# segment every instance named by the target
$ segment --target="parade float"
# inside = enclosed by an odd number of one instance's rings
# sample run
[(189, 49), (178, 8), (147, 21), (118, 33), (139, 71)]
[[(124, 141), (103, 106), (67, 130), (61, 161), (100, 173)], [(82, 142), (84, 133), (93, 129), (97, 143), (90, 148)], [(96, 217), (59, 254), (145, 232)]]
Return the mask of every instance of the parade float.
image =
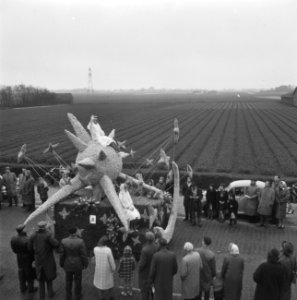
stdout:
[[(123, 173), (123, 159), (134, 155), (134, 151), (127, 152), (124, 143), (116, 140), (114, 130), (107, 136), (98, 123), (97, 117), (92, 116), (86, 130), (73, 114), (68, 113), (68, 118), (74, 130), (74, 134), (66, 130), (66, 134), (78, 152), (75, 163), (70, 166), (75, 175), (71, 180), (52, 195), (25, 220), (24, 224), (28, 225), (38, 216), (45, 213), (49, 226), (54, 226), (55, 237), (60, 240), (68, 235), (68, 228), (75, 226), (85, 242), (90, 253), (101, 236), (106, 235), (116, 256), (120, 253), (124, 246), (128, 244), (132, 247), (135, 254), (139, 254), (144, 240), (144, 233), (148, 230), (154, 231), (159, 236), (170, 242), (173, 236), (178, 210), (178, 201), (180, 197), (179, 184), (179, 169), (176, 163), (170, 159), (163, 148), (160, 148), (156, 155), (144, 159), (146, 166), (163, 166), (167, 171), (166, 188), (161, 189), (149, 184), (144, 180), (140, 169), (135, 170), (134, 176)], [(173, 132), (169, 135), (175, 145), (178, 141), (179, 133), (178, 122), (175, 118)], [(61, 165), (65, 162), (57, 153), (54, 145), (50, 144), (46, 151), (53, 153)], [(34, 162), (26, 156), (26, 146), (22, 146), (18, 156), (19, 159), (25, 158), (29, 164)], [(50, 215), (49, 210), (54, 206), (54, 213)]]

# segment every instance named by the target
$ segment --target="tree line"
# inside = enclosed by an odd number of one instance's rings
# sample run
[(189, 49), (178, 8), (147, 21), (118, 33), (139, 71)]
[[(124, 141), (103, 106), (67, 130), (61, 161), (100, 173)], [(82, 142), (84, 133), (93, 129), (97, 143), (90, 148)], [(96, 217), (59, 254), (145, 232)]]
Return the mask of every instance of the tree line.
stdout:
[(38, 106), (48, 105), (63, 104), (73, 104), (73, 97), (71, 93), (57, 93), (51, 92), (47, 89), (37, 88), (30, 86), (26, 86), (22, 84), (21, 85), (1, 87), (0, 92), (0, 107), (15, 107)]

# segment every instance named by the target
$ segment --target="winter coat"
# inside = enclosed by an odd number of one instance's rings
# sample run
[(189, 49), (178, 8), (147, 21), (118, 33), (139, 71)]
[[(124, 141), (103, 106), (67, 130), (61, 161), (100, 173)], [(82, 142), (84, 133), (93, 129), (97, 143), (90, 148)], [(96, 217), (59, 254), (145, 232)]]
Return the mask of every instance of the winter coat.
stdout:
[[(36, 270), (37, 278), (38, 280), (45, 279), (45, 281), (50, 281), (56, 279), (56, 263), (54, 258), (53, 249), (58, 248), (59, 242), (53, 237), (51, 233), (44, 229), (40, 229), (36, 232), (30, 237), (29, 249), (34, 251)], [(44, 273), (45, 278), (42, 278), (42, 273)]]
[(34, 260), (34, 253), (29, 248), (29, 238), (25, 233), (21, 233), (11, 239), (11, 247), (13, 251), (17, 256), (17, 262), (18, 268), (23, 270), (27, 279), (28, 280), (32, 280), (36, 277), (35, 270), (32, 266), (32, 264)]
[(284, 286), (285, 274), (285, 270), (282, 265), (278, 263), (274, 263), (264, 262), (257, 268), (253, 276), (253, 278), (257, 285), (255, 291), (254, 300), (280, 300), (282, 291)]
[(28, 177), (30, 178), (27, 178), (24, 184), (22, 191), (22, 195), (23, 203), (26, 205), (30, 205), (35, 204), (35, 195), (34, 184), (34, 180), (32, 176)]
[(149, 281), (149, 275), (151, 263), (153, 255), (157, 252), (158, 248), (157, 244), (156, 243), (152, 243), (150, 244), (146, 244), (143, 248), (141, 252), (140, 259), (138, 265), (138, 272), (139, 278), (138, 276), (139, 288), (143, 289), (148, 281)]
[(224, 284), (224, 290), (225, 300), (240, 300), (241, 296), (242, 289), (242, 285), (244, 266), (244, 262), (243, 258), (238, 255), (228, 255), (230, 256), (224, 258), (222, 269), (222, 276)]
[(133, 257), (131, 248), (129, 249), (124, 249), (123, 257), (121, 257), (119, 264), (119, 270), (118, 268), (119, 277), (125, 279), (123, 280), (127, 280), (131, 281), (133, 276), (134, 271), (136, 266), (136, 262), (134, 257)]
[(250, 196), (245, 198), (245, 214), (249, 216), (254, 216), (257, 214), (257, 210), (259, 201), (258, 199), (259, 189), (257, 186), (248, 186), (246, 190), (246, 195), (248, 196)]
[(3, 176), (3, 184), (6, 188), (7, 194), (7, 196), (12, 197), (12, 196), (16, 196), (16, 188), (17, 178), (14, 172), (10, 172), (8, 173), (4, 173)]
[(204, 291), (209, 291), (214, 278), (216, 275), (216, 265), (215, 254), (211, 250), (201, 247), (203, 248), (199, 248), (196, 250), (200, 255), (202, 261), (203, 267), (200, 278), (201, 288)]
[(288, 256), (282, 255), (279, 260), (280, 264), (284, 267), (285, 271), (285, 276), (283, 289), (282, 294), (282, 300), (290, 300), (291, 298), (291, 284), (295, 282), (296, 284), (296, 270), (297, 272), (296, 258), (294, 255)]
[(87, 253), (84, 241), (80, 238), (76, 236), (69, 236), (69, 237), (62, 239), (60, 249), (61, 252), (60, 257), (60, 266), (63, 267), (66, 272), (73, 272), (80, 271), (88, 266), (88, 260)]
[(163, 248), (154, 254), (152, 259), (150, 271), (150, 275), (149, 277), (151, 282), (154, 286), (155, 290), (154, 300), (172, 300), (173, 284), (173, 277), (177, 272), (177, 268), (178, 268), (177, 264), (176, 255), (172, 252), (165, 248)]
[(44, 202), (48, 199), (48, 192), (49, 188), (43, 183), (39, 182), (37, 185), (37, 192), (39, 193), (41, 201)]
[(282, 219), (286, 217), (286, 210), (287, 202), (289, 202), (290, 198), (290, 193), (288, 189), (286, 189), (282, 191), (280, 189), (279, 194), (277, 198), (276, 205), (276, 218), (278, 219)]
[(182, 288), (181, 286), (182, 291), (182, 295), (183, 299), (193, 299), (199, 295), (200, 291), (200, 274), (202, 267), (202, 261), (198, 252), (193, 251), (185, 255), (182, 259), (181, 264), (181, 268), (180, 272), (181, 280)]
[(265, 216), (270, 216), (272, 212), (272, 207), (275, 200), (275, 192), (272, 188), (268, 187), (264, 187), (264, 188), (260, 193), (258, 209), (257, 210), (258, 214)]
[(113, 273), (115, 272), (116, 268), (115, 262), (110, 248), (106, 246), (101, 246), (99, 247), (95, 247), (94, 249), (95, 263), (95, 271), (93, 283), (94, 283), (95, 287), (101, 290), (105, 290), (113, 288), (114, 284), (114, 277)]

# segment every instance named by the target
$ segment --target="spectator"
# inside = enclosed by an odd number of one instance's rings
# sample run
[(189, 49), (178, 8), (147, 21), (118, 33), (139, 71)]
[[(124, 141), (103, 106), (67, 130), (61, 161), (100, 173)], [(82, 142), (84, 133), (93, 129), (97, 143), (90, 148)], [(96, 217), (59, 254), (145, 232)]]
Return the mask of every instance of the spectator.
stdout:
[(72, 285), (74, 280), (75, 288), (75, 296), (76, 300), (80, 299), (82, 295), (82, 289), (81, 285), (82, 279), (82, 270), (88, 266), (88, 262), (87, 253), (84, 241), (78, 237), (77, 232), (77, 228), (69, 228), (69, 237), (62, 239), (60, 248), (61, 252), (60, 257), (60, 266), (64, 269), (65, 273), (66, 289), (66, 299), (70, 300), (72, 296)]
[(221, 272), (217, 272), (216, 276), (213, 281), (213, 282), (214, 300), (224, 300), (224, 295), (223, 282), (221, 274)]
[(165, 180), (163, 176), (162, 175), (159, 179), (158, 183), (156, 184), (156, 188), (160, 189), (160, 190), (164, 191), (166, 186)]
[(277, 227), (281, 229), (284, 229), (284, 220), (286, 216), (286, 207), (290, 197), (290, 193), (285, 182), (283, 181), (281, 181), (279, 185), (278, 193), (276, 199), (276, 211)]
[(97, 246), (94, 248), (95, 264), (94, 285), (99, 291), (99, 295), (100, 299), (107, 299), (111, 300), (114, 299), (113, 293), (114, 281), (114, 274), (116, 267), (112, 252), (110, 248), (107, 245), (108, 240), (106, 236), (100, 238)]
[(0, 209), (2, 208), (3, 196), (3, 190), (4, 186), (3, 181), (3, 177), (0, 173)]
[(44, 203), (48, 198), (48, 191), (49, 189), (47, 184), (45, 180), (41, 177), (38, 178), (37, 191), (39, 194), (41, 202)]
[(134, 272), (136, 266), (136, 262), (135, 259), (132, 254), (132, 250), (130, 246), (126, 245), (123, 252), (123, 257), (120, 259), (118, 273), (119, 273), (119, 277), (123, 279), (123, 283), (124, 289), (121, 293), (122, 296), (132, 296), (132, 280)]
[(182, 297), (185, 299), (196, 299), (200, 292), (200, 274), (202, 267), (202, 262), (199, 253), (193, 251), (193, 244), (187, 242), (184, 246), (185, 255), (182, 259), (181, 264), (181, 269), (180, 273), (182, 286)]
[(270, 183), (271, 182), (267, 181), (265, 182), (265, 186), (260, 192), (259, 203), (257, 211), (260, 216), (260, 222), (259, 226), (267, 227), (267, 220), (270, 215), (271, 215), (272, 211), (273, 204), (275, 199), (275, 194), (274, 190), (270, 187)]
[(218, 217), (220, 222), (224, 222), (227, 208), (228, 194), (226, 190), (224, 189), (224, 185), (222, 184), (221, 183), (216, 194), (216, 198), (218, 209)]
[(24, 225), (20, 225), (16, 227), (17, 234), (18, 232), (17, 236), (12, 237), (11, 242), (11, 247), (13, 251), (17, 256), (18, 274), (20, 289), (21, 293), (25, 293), (28, 288), (28, 293), (33, 293), (38, 290), (34, 285), (34, 280), (36, 277), (35, 269), (31, 266), (34, 260), (34, 255), (33, 251), (29, 250), (29, 238), (24, 230), (25, 226)]
[(23, 188), (22, 196), (24, 205), (26, 206), (26, 211), (34, 211), (35, 209), (35, 196), (34, 183), (34, 179), (31, 174), (31, 172), (32, 171), (28, 170), (26, 172), (26, 179)]
[(275, 201), (272, 208), (272, 222), (273, 224), (277, 224), (276, 214), (276, 210), (278, 199), (279, 201), (280, 185), (280, 176), (276, 175), (277, 176), (274, 176), (272, 184), (272, 189), (274, 190), (275, 194)]
[(268, 252), (267, 258), (267, 262), (260, 264), (253, 275), (253, 278), (257, 285), (255, 291), (254, 300), (280, 300), (282, 292), (284, 287), (285, 271), (284, 267), (279, 263), (279, 251), (274, 248)]
[(5, 173), (3, 175), (3, 184), (6, 188), (7, 194), (7, 198), (9, 203), (9, 207), (13, 206), (12, 205), (12, 201), (14, 200), (16, 206), (18, 205), (18, 201), (16, 192), (16, 188), (17, 178), (15, 174), (15, 173), (10, 171), (10, 167), (7, 166), (5, 169)]
[(248, 217), (249, 215), (249, 220), (251, 223), (256, 221), (257, 215), (257, 211), (259, 200), (258, 201), (259, 195), (259, 189), (256, 184), (256, 182), (255, 180), (251, 180), (250, 186), (246, 188), (245, 197), (245, 213)]
[(152, 299), (152, 293), (149, 278), (149, 273), (151, 264), (152, 256), (153, 256), (156, 251), (157, 253), (158, 248), (155, 242), (155, 237), (153, 233), (148, 231), (145, 235), (146, 242), (143, 248), (142, 249), (138, 266), (139, 278), (138, 276), (139, 287), (141, 291), (141, 299), (144, 300), (148, 300)]
[(240, 300), (241, 296), (242, 288), (242, 284), (244, 268), (244, 262), (243, 258), (239, 254), (239, 249), (237, 245), (231, 242), (229, 246), (229, 251), (230, 255), (224, 258), (221, 274), (223, 279), (224, 285), (224, 294), (225, 300)]
[(36, 268), (37, 278), (39, 281), (39, 286), (40, 300), (45, 299), (45, 282), (47, 286), (48, 297), (53, 297), (55, 293), (54, 294), (53, 287), (53, 281), (56, 277), (56, 264), (55, 259), (53, 254), (53, 250), (59, 247), (59, 243), (53, 236), (46, 228), (47, 223), (44, 221), (38, 222), (38, 229), (30, 238), (29, 249), (34, 250)]
[(190, 218), (192, 222), (192, 225), (195, 226), (196, 224), (196, 220), (199, 227), (203, 226), (202, 225), (202, 205), (201, 201), (203, 196), (202, 192), (203, 191), (196, 186), (198, 185), (192, 184), (191, 189), (189, 193), (189, 203), (188, 207), (190, 215)]
[(60, 173), (62, 174), (62, 178), (60, 179), (59, 184), (60, 188), (62, 188), (62, 187), (71, 183), (71, 179), (69, 175), (69, 171), (68, 170), (64, 170)]
[(154, 300), (168, 300), (172, 299), (173, 282), (173, 278), (177, 271), (177, 264), (176, 255), (172, 252), (167, 249), (167, 242), (164, 238), (160, 238), (159, 243), (161, 248), (158, 252), (154, 254), (152, 259), (150, 273), (149, 277), (155, 291)]
[(217, 207), (216, 196), (216, 192), (213, 185), (210, 185), (209, 188), (206, 193), (206, 202), (205, 209), (207, 217), (212, 220), (212, 219), (217, 217), (218, 212)]
[(231, 190), (228, 195), (228, 203), (229, 221), (229, 225), (232, 226), (237, 224), (238, 205), (238, 203), (233, 192)]
[(206, 236), (205, 236), (202, 241), (202, 247), (197, 249), (197, 250), (200, 255), (202, 262), (203, 268), (201, 273), (200, 282), (201, 282), (200, 293), (198, 299), (199, 300), (201, 299), (203, 293), (204, 295), (204, 300), (209, 300), (211, 286), (213, 282), (213, 279), (216, 275), (216, 264), (215, 255), (214, 253), (210, 248), (212, 241), (210, 237)]
[(191, 177), (188, 176), (186, 182), (183, 187), (182, 189), (182, 193), (184, 197), (184, 201), (183, 201), (185, 213), (185, 217), (184, 221), (186, 221), (190, 220), (190, 215), (189, 206), (191, 190), (192, 182)]
[(166, 183), (165, 187), (165, 191), (167, 192), (172, 196), (173, 196), (174, 190), (174, 186), (173, 175), (172, 170), (170, 170), (167, 175), (166, 178), (165, 185)]
[(20, 173), (18, 177), (19, 181), (19, 200), (21, 204), (22, 202), (22, 206), (24, 207), (23, 200), (23, 190), (26, 179), (26, 174), (27, 170), (24, 168), (22, 168), (22, 172)]
[(282, 295), (282, 300), (290, 300), (291, 298), (291, 285), (292, 283), (296, 283), (296, 275), (297, 267), (296, 258), (294, 254), (294, 248), (293, 244), (289, 242), (285, 242), (283, 246), (283, 250), (279, 260), (280, 264), (285, 268), (285, 274), (284, 285)]

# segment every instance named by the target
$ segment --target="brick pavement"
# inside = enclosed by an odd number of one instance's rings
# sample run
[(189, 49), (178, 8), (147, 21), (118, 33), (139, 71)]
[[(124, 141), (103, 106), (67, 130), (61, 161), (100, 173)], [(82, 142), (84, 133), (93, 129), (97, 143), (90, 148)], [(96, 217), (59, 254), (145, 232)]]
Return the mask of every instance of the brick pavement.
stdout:
[[(297, 228), (293, 226), (289, 227), (284, 230), (277, 230), (274, 226), (267, 229), (257, 227), (244, 221), (240, 221), (236, 228), (231, 228), (226, 224), (221, 224), (216, 221), (211, 221), (203, 220), (203, 228), (194, 227), (180, 219), (176, 223), (176, 230), (170, 247), (177, 255), (179, 263), (182, 256), (182, 249), (184, 242), (191, 241), (196, 247), (200, 246), (202, 238), (205, 234), (213, 238), (213, 248), (217, 257), (217, 268), (220, 269), (223, 257), (226, 256), (228, 243), (232, 241), (239, 245), (240, 251), (245, 260), (244, 285), (242, 300), (252, 299), (255, 285), (252, 280), (252, 275), (256, 267), (265, 259), (267, 251), (273, 247), (279, 247), (283, 240), (288, 240), (293, 242), (297, 248)], [(38, 299), (38, 294), (32, 297), (27, 294), (23, 296), (19, 294), (15, 254), (11, 252), (9, 244), (11, 236), (15, 234), (15, 226), (24, 221), (28, 214), (23, 211), (21, 207), (15, 208), (4, 207), (0, 212), (0, 264), (5, 276), (0, 282), (0, 294), (1, 299), (9, 300), (20, 299)], [(84, 295), (83, 299), (98, 299), (97, 292), (92, 283), (94, 271), (94, 263), (92, 260), (88, 269), (84, 271), (83, 282)], [(64, 299), (64, 271), (58, 266), (58, 276), (54, 283), (56, 295), (52, 300)], [(174, 292), (178, 294), (180, 291), (180, 280), (178, 274), (174, 280)], [(294, 285), (292, 299), (297, 299), (297, 289)], [(289, 224), (293, 225), (296, 219), (296, 215), (292, 215)], [(140, 299), (138, 291), (136, 291), (134, 297), (127, 299)], [(125, 299), (119, 295), (118, 288), (116, 294), (116, 299)], [(121, 285), (117, 277), (116, 279), (116, 286)], [(33, 228), (34, 224), (28, 229), (29, 233)], [(134, 286), (137, 287), (137, 280), (135, 279)], [(174, 299), (182, 299), (175, 295)]]

